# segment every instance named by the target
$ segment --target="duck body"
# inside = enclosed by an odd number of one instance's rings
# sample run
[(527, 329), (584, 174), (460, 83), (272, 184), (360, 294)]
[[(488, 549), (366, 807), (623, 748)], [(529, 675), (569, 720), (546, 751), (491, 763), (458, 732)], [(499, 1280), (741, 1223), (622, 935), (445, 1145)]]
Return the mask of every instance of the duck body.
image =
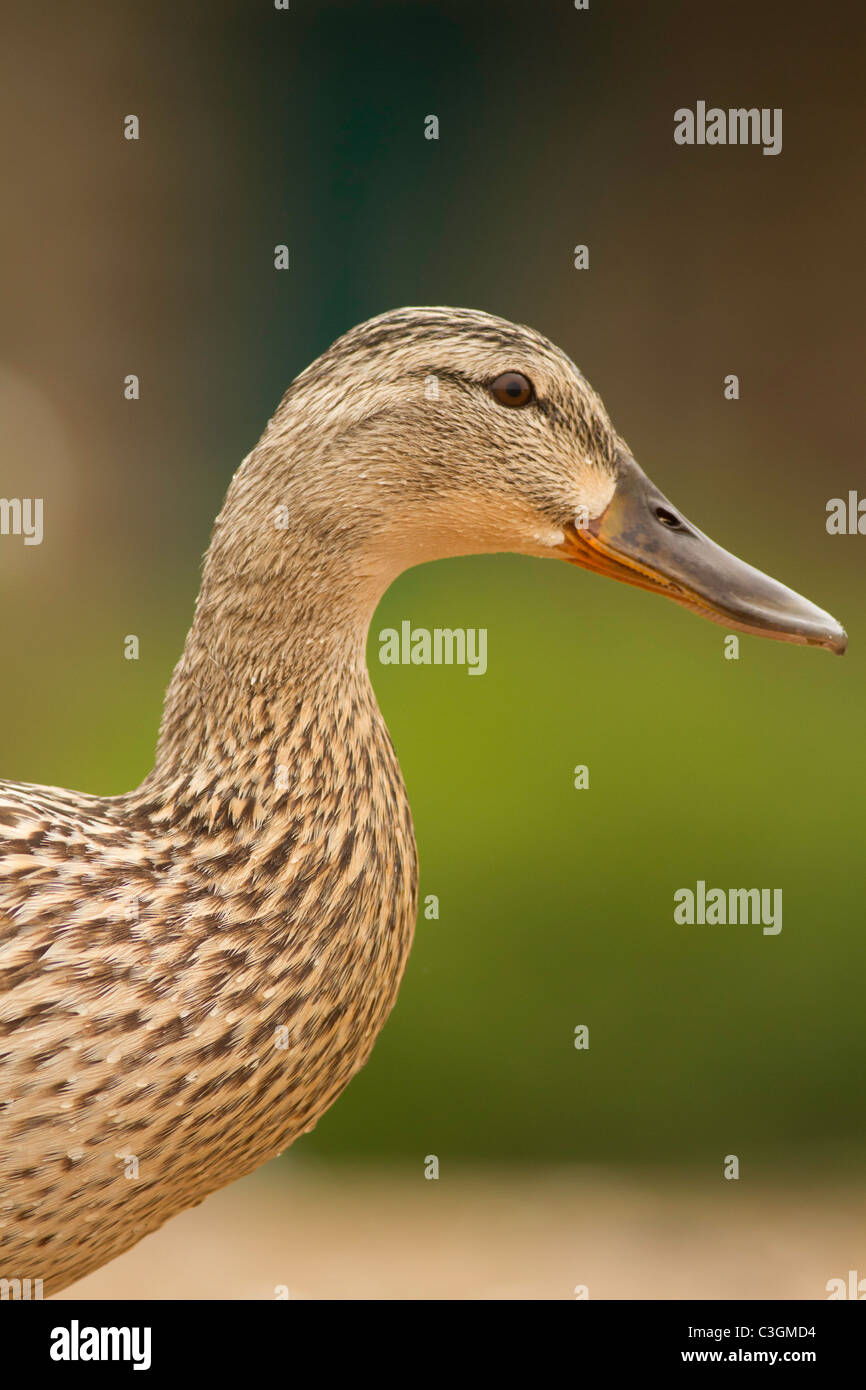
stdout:
[(6, 865), (0, 930), (6, 984), (0, 1029), (5, 1105), (0, 1156), (0, 1248), (6, 1277), (40, 1277), (52, 1293), (120, 1253), (175, 1213), (284, 1150), (323, 1113), (365, 1061), (395, 999), (412, 937), (416, 888), (415, 845), (399, 768), (377, 711), (369, 697), (339, 727), (306, 721), (303, 710), (286, 710), (286, 727), (262, 734), (256, 766), (290, 767), (332, 760), (333, 781), (310, 779), (271, 796), (243, 798), (242, 768), (235, 786), (216, 787), (202, 768), (172, 784), (102, 801), (41, 787), (0, 786), (0, 844)]
[[(151, 782), (138, 793), (105, 799), (7, 783), (0, 786), (0, 823), (5, 870), (0, 936), (5, 975), (0, 1037), (5, 1097), (0, 1158), (0, 1249), (6, 1277), (40, 1277), (52, 1293), (120, 1253), (175, 1213), (282, 1151), (314, 1123), (365, 1061), (393, 1003), (411, 942), (415, 914), (416, 860), (409, 810), (395, 755), (368, 688), (360, 681), (351, 713), (329, 728), (300, 708), (284, 710), (285, 725), (262, 730), (254, 767), (233, 768), (237, 781), (215, 785), (207, 768), (167, 785)], [(280, 768), (313, 767), (330, 763), (331, 778), (311, 777), (281, 789)], [(273, 763), (273, 793), (243, 795), (244, 777)]]
[(208, 549), (193, 624), (167, 694), (154, 768), (135, 792), (107, 798), (46, 787), (0, 782), (0, 1279), (40, 1279), (51, 1295), (127, 1249), (171, 1216), (282, 1151), (314, 1123), (364, 1063), (393, 1005), (410, 947), (417, 902), (417, 854), (402, 775), (367, 674), (364, 642), (376, 604), (394, 578), (410, 565), (450, 555), (508, 550), (569, 561), (660, 592), (729, 626), (842, 650), (844, 634), (830, 616), (722, 551), (682, 519), (639, 471), (591, 388), (568, 358), (544, 336), (478, 311), (437, 308), (395, 310), (351, 331), (301, 374), (232, 481)]

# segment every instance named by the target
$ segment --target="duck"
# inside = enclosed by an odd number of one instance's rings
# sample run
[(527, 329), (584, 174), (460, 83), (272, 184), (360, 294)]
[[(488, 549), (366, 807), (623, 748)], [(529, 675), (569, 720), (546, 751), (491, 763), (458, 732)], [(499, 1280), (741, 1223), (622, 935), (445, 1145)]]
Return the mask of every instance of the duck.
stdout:
[(191, 627), (167, 691), (153, 768), (135, 791), (104, 797), (48, 786), (0, 782), (0, 1278), (40, 1280), (45, 1295), (55, 1294), (127, 1250), (172, 1217), (279, 1154), (310, 1130), (364, 1064), (394, 1004), (412, 941), (417, 905), (417, 851), (404, 780), (366, 668), (366, 638), (374, 610), (390, 584), (407, 568), (444, 557), (507, 551), (576, 565), (655, 593), (733, 630), (843, 653), (846, 633), (830, 614), (718, 546), (689, 522), (647, 477), (615, 429), (601, 400), (569, 357), (540, 332), (481, 311), (446, 307), (409, 307), (382, 313), (345, 333), (291, 383), (258, 442), (236, 471), (212, 531)]

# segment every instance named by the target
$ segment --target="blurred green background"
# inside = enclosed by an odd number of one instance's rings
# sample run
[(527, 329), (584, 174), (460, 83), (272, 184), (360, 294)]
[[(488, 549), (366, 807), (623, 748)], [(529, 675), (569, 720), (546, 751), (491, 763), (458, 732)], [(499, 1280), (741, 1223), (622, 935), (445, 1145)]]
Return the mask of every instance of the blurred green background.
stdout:
[[(676, 504), (717, 540), (832, 611), (850, 630), (847, 658), (742, 637), (740, 661), (723, 659), (723, 631), (653, 597), (566, 567), (504, 556), (444, 562), (408, 573), (388, 593), (372, 627), (371, 673), (408, 782), (421, 856), (421, 893), (440, 896), (440, 920), (422, 920), (400, 1000), (369, 1064), (302, 1147), (309, 1154), (712, 1165), (731, 1152), (767, 1172), (855, 1160), (864, 1142), (863, 538), (827, 536), (825, 502), (863, 484), (862, 418), (864, 212), (858, 150), (865, 15), (845, 5), (636, 3), (575, 11), (570, 3), (307, 4), (157, 3), (12, 8), (8, 38), (18, 58), (0, 91), (6, 192), (0, 237), (6, 286), (0, 359), (1, 495), (45, 497), (45, 544), (0, 543), (2, 775), (114, 794), (136, 784), (149, 770), (164, 690), (190, 620), (202, 553), (229, 479), (294, 375), (353, 323), (401, 303), (467, 304), (531, 324), (559, 342), (596, 386), (639, 461)], [(753, 148), (686, 149), (673, 145), (673, 110), (697, 101), (784, 108), (784, 150), (774, 159)], [(406, 618), (418, 626), (487, 627), (489, 671), (378, 666), (375, 633)], [(753, 927), (676, 927), (672, 893), (703, 878), (712, 885), (782, 887), (785, 928), (774, 938)], [(123, 660), (124, 634), (140, 635), (141, 661)], [(292, 270), (273, 270), (273, 246), (289, 244)], [(140, 375), (141, 401), (123, 400), (123, 376)], [(142, 120), (138, 144), (121, 139), (128, 112)], [(572, 269), (574, 244), (589, 244), (590, 271)], [(723, 377), (738, 373), (742, 399), (724, 400)], [(573, 790), (576, 763), (589, 764), (590, 790)], [(573, 1030), (589, 1025), (591, 1050), (574, 1051)], [(429, 113), (440, 116), (439, 142), (422, 138)]]

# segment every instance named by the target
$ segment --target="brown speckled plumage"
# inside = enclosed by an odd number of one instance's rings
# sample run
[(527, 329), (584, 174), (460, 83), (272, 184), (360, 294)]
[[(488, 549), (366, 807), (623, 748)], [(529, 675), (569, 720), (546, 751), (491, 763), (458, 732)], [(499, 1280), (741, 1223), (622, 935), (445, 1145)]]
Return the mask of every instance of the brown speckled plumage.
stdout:
[[(192, 627), (168, 692), (154, 770), (136, 791), (112, 799), (5, 782), (0, 790), (0, 1278), (42, 1278), (51, 1294), (115, 1256), (182, 1209), (279, 1153), (311, 1126), (364, 1063), (394, 1001), (409, 950), (416, 909), (416, 852), (402, 777), (365, 669), (365, 637), (375, 606), (394, 577), (411, 564), (448, 555), (509, 550), (537, 556), (557, 556), (578, 509), (595, 518), (608, 506), (624, 450), (599, 400), (568, 358), (539, 334), (479, 312), (438, 308), (397, 310), (350, 331), (292, 384), (259, 443), (236, 473), (214, 530)], [(506, 410), (492, 398), (488, 383), (504, 370), (525, 372), (536, 389), (532, 410)]]

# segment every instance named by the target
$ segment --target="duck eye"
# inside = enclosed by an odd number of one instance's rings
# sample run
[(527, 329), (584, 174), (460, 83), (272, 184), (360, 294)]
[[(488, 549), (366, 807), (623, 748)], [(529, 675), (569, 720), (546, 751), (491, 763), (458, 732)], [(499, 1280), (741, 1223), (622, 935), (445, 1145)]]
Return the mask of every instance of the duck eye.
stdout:
[(512, 407), (523, 407), (533, 399), (533, 388), (529, 379), (519, 372), (510, 371), (502, 374), (492, 381), (489, 388), (495, 399), (502, 405)]

